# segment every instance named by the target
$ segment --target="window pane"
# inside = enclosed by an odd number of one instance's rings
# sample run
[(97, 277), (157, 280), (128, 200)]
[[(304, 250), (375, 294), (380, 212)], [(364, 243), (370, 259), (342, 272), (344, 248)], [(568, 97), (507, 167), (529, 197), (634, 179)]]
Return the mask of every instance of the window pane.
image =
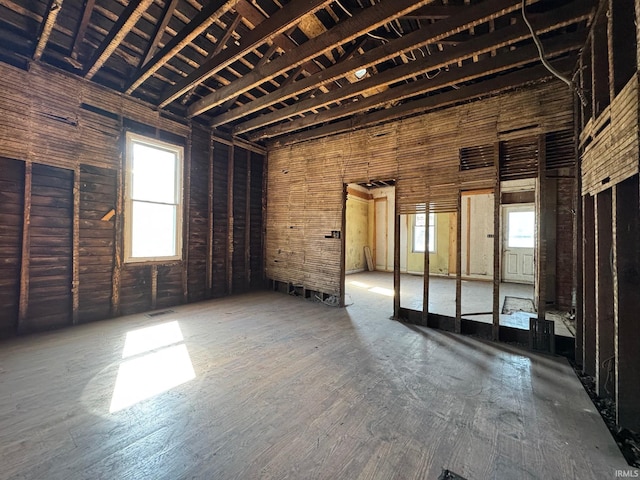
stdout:
[(425, 226), (416, 226), (414, 229), (414, 239), (413, 252), (425, 252)]
[(435, 252), (435, 225), (430, 223), (429, 228), (429, 247), (428, 245), (429, 252)]
[(175, 153), (134, 142), (133, 147), (132, 178), (132, 199), (137, 200), (143, 200), (167, 203), (176, 203), (176, 157)]
[(426, 214), (415, 214), (415, 226), (425, 226), (426, 216)]
[(176, 247), (176, 219), (177, 207), (170, 205), (152, 204), (133, 201), (132, 206), (132, 257), (144, 258), (151, 257), (177, 256)]
[(535, 213), (531, 211), (529, 212), (508, 212), (508, 247), (513, 248), (534, 248), (535, 244)]

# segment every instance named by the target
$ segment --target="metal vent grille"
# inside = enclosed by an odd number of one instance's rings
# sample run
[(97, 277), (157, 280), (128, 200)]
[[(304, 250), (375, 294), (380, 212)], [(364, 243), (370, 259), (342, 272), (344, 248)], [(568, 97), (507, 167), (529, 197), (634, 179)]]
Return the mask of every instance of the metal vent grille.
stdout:
[(481, 146), (467, 147), (461, 148), (459, 152), (460, 162), (460, 171), (465, 171), (494, 166), (495, 162), (494, 145), (483, 145)]
[(555, 354), (555, 325), (553, 321), (539, 319), (531, 317), (530, 319), (529, 332), (529, 346), (531, 350), (535, 350)]

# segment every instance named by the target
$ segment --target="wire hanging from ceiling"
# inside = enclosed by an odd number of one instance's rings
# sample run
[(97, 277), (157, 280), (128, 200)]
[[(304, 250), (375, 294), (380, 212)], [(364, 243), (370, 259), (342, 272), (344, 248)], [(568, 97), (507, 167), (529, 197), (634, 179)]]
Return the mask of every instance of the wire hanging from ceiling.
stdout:
[(570, 79), (566, 77), (561, 73), (547, 60), (542, 43), (529, 20), (526, 13), (526, 0), (522, 0), (521, 9), (523, 19), (531, 34), (533, 40), (537, 48), (541, 62), (549, 72), (566, 84), (577, 94), (584, 106), (586, 106), (587, 102), (581, 89)]

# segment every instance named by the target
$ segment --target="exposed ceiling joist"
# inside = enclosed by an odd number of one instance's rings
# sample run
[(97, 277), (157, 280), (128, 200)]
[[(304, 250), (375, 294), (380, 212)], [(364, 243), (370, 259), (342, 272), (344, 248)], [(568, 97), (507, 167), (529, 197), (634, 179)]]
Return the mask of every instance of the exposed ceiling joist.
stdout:
[(200, 83), (221, 70), (230, 65), (252, 50), (295, 25), (302, 17), (313, 13), (333, 0), (310, 0), (305, 2), (296, 2), (278, 11), (271, 17), (257, 26), (246, 35), (242, 37), (239, 45), (228, 48), (212, 58), (208, 59), (193, 72), (170, 88), (161, 101), (159, 107), (164, 107), (187, 91), (194, 85)]
[[(219, 40), (216, 44), (214, 48), (210, 53), (206, 59), (212, 58), (224, 49), (227, 43), (235, 31), (242, 20), (242, 16), (237, 13), (230, 25), (228, 25), (225, 33)], [(184, 104), (188, 101), (195, 91), (199, 84), (195, 84), (183, 98), (182, 103)]]
[(124, 39), (129, 32), (135, 25), (145, 11), (153, 2), (153, 0), (140, 0), (139, 2), (131, 1), (122, 13), (118, 20), (100, 46), (93, 55), (92, 59), (85, 65), (84, 72), (85, 79), (90, 79), (94, 76)]
[(405, 53), (446, 38), (488, 21), (492, 18), (511, 12), (520, 8), (520, 0), (488, 0), (473, 6), (467, 7), (457, 15), (424, 27), (395, 40), (384, 44), (352, 59), (332, 66), (323, 71), (294, 83), (286, 88), (279, 89), (271, 94), (232, 110), (214, 119), (211, 126), (218, 126), (243, 117), (276, 103), (314, 88), (325, 83), (340, 79), (345, 75), (358, 69), (367, 68), (394, 57), (401, 53)]
[[(537, 48), (533, 45), (529, 45), (508, 53), (478, 61), (462, 68), (441, 73), (436, 79), (425, 78), (405, 85), (388, 90), (382, 94), (370, 97), (360, 101), (347, 104), (313, 115), (308, 116), (285, 123), (279, 124), (256, 133), (248, 138), (254, 141), (290, 133), (305, 128), (349, 116), (378, 107), (388, 105), (408, 98), (417, 96), (462, 83), (503, 72), (532, 63), (539, 61)], [(552, 40), (545, 46), (549, 58), (579, 49), (583, 45), (585, 38), (585, 32), (574, 32)]]
[(179, 0), (168, 0), (165, 4), (160, 21), (156, 25), (154, 32), (150, 40), (140, 63), (141, 67), (148, 63), (155, 53), (156, 52), (161, 39), (173, 15)]
[[(527, 27), (522, 22), (478, 37), (475, 41), (467, 43), (456, 48), (443, 51), (437, 51), (426, 58), (390, 69), (332, 92), (303, 101), (299, 101), (292, 105), (241, 123), (232, 129), (234, 134), (241, 134), (296, 115), (332, 104), (355, 96), (375, 87), (385, 86), (432, 71), (437, 71), (442, 68), (502, 47), (514, 44), (531, 37)], [(592, 8), (580, 0), (575, 1), (559, 9), (551, 17), (537, 17), (532, 23), (538, 34), (582, 21), (590, 17)]]
[[(267, 52), (254, 68), (257, 68), (268, 61), (275, 52), (275, 50), (280, 49), (285, 52), (295, 49), (298, 45), (287, 36), (288, 31), (272, 37), (272, 44)], [(266, 20), (263, 14), (253, 5), (246, 0), (241, 0), (236, 6), (236, 11), (256, 26)], [(305, 72), (314, 73), (322, 70), (319, 66), (312, 61), (303, 62)]]
[(158, 52), (154, 55), (152, 59), (144, 65), (129, 87), (126, 91), (127, 95), (131, 93), (139, 87), (142, 83), (170, 60), (202, 33), (212, 24), (237, 4), (239, 0), (212, 0), (174, 37)]
[(443, 19), (457, 14), (465, 7), (456, 5), (428, 5), (415, 10), (404, 16), (405, 19), (419, 20), (420, 19)]
[(327, 32), (304, 43), (294, 50), (264, 66), (260, 71), (253, 71), (228, 86), (224, 87), (191, 105), (188, 110), (188, 115), (192, 117), (200, 114), (222, 103), (230, 97), (243, 93), (266, 81), (332, 49), (337, 45), (346, 43), (367, 32), (372, 30), (421, 6), (428, 4), (433, 0), (383, 0), (373, 8), (367, 8), (338, 24)]
[(83, 13), (76, 32), (74, 38), (73, 43), (70, 54), (71, 58), (76, 59), (78, 58), (78, 52), (81, 45), (85, 37), (86, 31), (89, 25), (91, 16), (95, 5), (95, 0), (85, 0), (83, 7)]
[[(464, 87), (459, 90), (454, 90), (435, 96), (428, 97), (387, 109), (377, 111), (364, 115), (358, 115), (345, 120), (310, 130), (292, 134), (277, 138), (269, 142), (269, 146), (278, 147), (350, 131), (429, 111), (434, 109), (469, 101), (510, 90), (528, 84), (552, 78), (552, 74), (542, 65), (531, 67), (503, 75), (489, 81), (479, 83)], [(571, 60), (566, 59), (558, 62), (552, 62), (557, 69), (563, 72), (568, 72), (574, 67)]]
[(41, 57), (45, 47), (48, 41), (57, 17), (62, 7), (63, 0), (51, 0), (48, 6), (46, 14), (41, 25), (37, 43), (33, 57), (34, 60), (39, 60)]

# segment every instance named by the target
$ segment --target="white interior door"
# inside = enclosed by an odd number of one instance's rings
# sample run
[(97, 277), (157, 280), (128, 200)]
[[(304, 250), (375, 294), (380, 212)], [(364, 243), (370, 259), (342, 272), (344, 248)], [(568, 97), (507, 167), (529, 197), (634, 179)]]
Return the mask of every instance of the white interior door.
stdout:
[(535, 210), (533, 204), (503, 206), (502, 210), (503, 218), (503, 257), (502, 280), (506, 282), (526, 283), (533, 284), (535, 276)]

